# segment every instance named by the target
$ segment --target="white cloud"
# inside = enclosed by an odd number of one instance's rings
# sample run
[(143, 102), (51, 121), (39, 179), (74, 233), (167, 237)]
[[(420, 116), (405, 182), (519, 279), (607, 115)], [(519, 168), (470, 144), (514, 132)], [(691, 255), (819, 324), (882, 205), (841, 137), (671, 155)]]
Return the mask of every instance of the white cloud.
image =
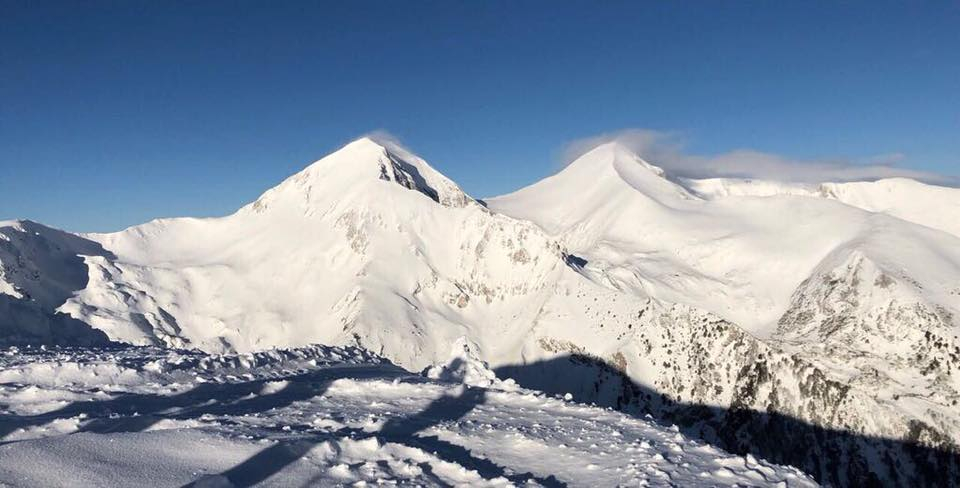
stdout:
[(710, 156), (689, 154), (685, 149), (682, 139), (678, 134), (644, 129), (630, 129), (613, 133), (577, 140), (567, 144), (563, 152), (565, 165), (599, 144), (615, 141), (628, 147), (649, 162), (662, 168), (674, 176), (693, 178), (732, 177), (810, 183), (857, 181), (867, 181), (895, 177), (905, 177), (936, 184), (958, 184), (957, 178), (896, 166), (904, 159), (904, 155), (898, 153), (878, 155), (861, 160), (797, 160), (773, 154), (747, 149), (741, 149)]
[(385, 129), (376, 129), (362, 135), (361, 137), (366, 137), (371, 139), (376, 142), (386, 146), (392, 146), (405, 147), (399, 138)]

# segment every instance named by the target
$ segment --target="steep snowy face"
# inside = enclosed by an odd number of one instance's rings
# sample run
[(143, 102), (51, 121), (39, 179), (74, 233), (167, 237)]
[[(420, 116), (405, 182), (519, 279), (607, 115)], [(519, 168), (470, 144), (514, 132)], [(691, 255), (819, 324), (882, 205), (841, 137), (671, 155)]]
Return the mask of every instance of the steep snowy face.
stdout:
[(84, 288), (88, 281), (87, 270), (80, 255), (101, 256), (112, 256), (97, 243), (29, 221), (0, 222), (0, 342), (7, 343), (50, 344), (103, 344), (108, 341), (104, 334), (77, 320), (58, 312), (57, 308), (76, 291)]
[(86, 272), (78, 255), (95, 255), (108, 254), (97, 243), (29, 221), (0, 222), (0, 293), (16, 298), (33, 300), (42, 306), (55, 308), (61, 304), (76, 290), (83, 287), (87, 279)]
[(304, 169), (229, 217), (214, 219), (173, 219), (156, 221), (114, 234), (88, 236), (116, 254), (116, 259), (89, 256), (91, 283), (62, 309), (102, 329), (115, 339), (141, 344), (159, 343), (212, 350), (249, 350), (316, 343), (357, 343), (386, 354), (405, 366), (419, 369), (447, 355), (450, 341), (468, 335), (491, 353), (504, 343), (485, 339), (521, 332), (537, 309), (528, 310), (564, 266), (559, 246), (534, 225), (489, 212), (419, 158), (363, 138)]
[(766, 459), (792, 465), (814, 474), (822, 484), (834, 486), (857, 486), (898, 482), (918, 486), (940, 485), (960, 474), (957, 441), (951, 437), (957, 416), (951, 408), (923, 413), (889, 401), (889, 395), (877, 397), (875, 389), (847, 382), (843, 377), (799, 354), (755, 338), (716, 316), (682, 305), (663, 306), (652, 301), (637, 303), (612, 293), (591, 304), (587, 312), (597, 319), (578, 336), (555, 323), (552, 315), (561, 311), (548, 310), (540, 320), (547, 325), (537, 330), (538, 342), (525, 351), (525, 362), (496, 369), (499, 376), (516, 379), (522, 385), (551, 392), (569, 392), (579, 401), (592, 402), (641, 415), (648, 414), (682, 426), (685, 431), (737, 453), (754, 453)]

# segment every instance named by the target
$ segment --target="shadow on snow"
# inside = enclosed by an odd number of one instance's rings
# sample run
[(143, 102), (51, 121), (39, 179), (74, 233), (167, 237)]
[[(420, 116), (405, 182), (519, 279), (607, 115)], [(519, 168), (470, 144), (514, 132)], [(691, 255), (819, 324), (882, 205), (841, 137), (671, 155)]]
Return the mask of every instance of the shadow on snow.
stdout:
[(775, 412), (759, 412), (746, 408), (722, 407), (673, 401), (659, 392), (634, 382), (617, 368), (595, 357), (574, 354), (530, 364), (500, 367), (495, 370), (499, 378), (512, 378), (525, 387), (555, 394), (571, 393), (578, 402), (593, 402), (637, 416), (649, 416), (663, 425), (676, 424), (687, 435), (704, 441), (724, 450), (741, 455), (750, 454), (769, 462), (797, 467), (812, 476), (821, 484), (836, 486), (960, 486), (960, 453), (928, 447), (916, 442), (886, 439), (821, 427)]
[[(679, 425), (684, 433), (735, 454), (752, 454), (769, 462), (794, 466), (813, 476), (819, 483), (837, 486), (960, 486), (960, 453), (927, 447), (917, 442), (884, 439), (816, 426), (775, 412), (759, 412), (745, 408), (728, 408), (672, 401), (661, 393), (633, 382), (614, 367), (592, 357), (572, 355), (531, 364), (497, 368), (499, 378), (513, 378), (523, 386), (553, 393), (572, 393), (577, 400), (613, 407), (636, 416), (650, 415), (656, 422)], [(295, 376), (228, 384), (206, 383), (176, 395), (125, 394), (109, 400), (75, 402), (53, 412), (30, 416), (0, 415), (0, 438), (20, 428), (43, 425), (57, 419), (85, 416), (92, 419), (80, 425), (80, 431), (101, 433), (145, 431), (163, 419), (190, 419), (205, 415), (238, 416), (266, 412), (323, 395), (332, 381), (341, 378), (402, 378), (416, 382), (418, 378), (399, 368), (381, 365), (329, 368)], [(225, 479), (237, 486), (249, 486), (266, 480), (301, 458), (318, 443), (342, 438), (363, 439), (370, 438), (415, 447), (479, 473), (487, 479), (503, 477), (519, 485), (531, 480), (545, 486), (564, 486), (555, 476), (541, 477), (529, 472), (517, 473), (472, 453), (469, 449), (422, 433), (442, 423), (457, 421), (486, 401), (486, 389), (465, 387), (461, 394), (440, 396), (415, 415), (391, 418), (376, 433), (348, 427), (332, 432), (319, 432), (306, 427), (295, 433), (297, 440), (281, 440), (219, 475), (207, 479)], [(263, 394), (266, 383), (279, 380), (288, 381), (280, 391)], [(427, 478), (432, 475), (429, 465), (420, 465)]]
[[(193, 419), (203, 415), (240, 416), (266, 412), (323, 395), (333, 381), (341, 378), (388, 377), (418, 379), (400, 368), (388, 369), (382, 365), (373, 367), (335, 367), (295, 376), (238, 383), (203, 383), (185, 392), (172, 395), (142, 394), (124, 394), (109, 400), (78, 401), (51, 412), (35, 415), (0, 415), (0, 438), (22, 428), (44, 425), (54, 420), (82, 416), (92, 419), (80, 425), (78, 432), (108, 433), (145, 431), (163, 420)], [(369, 432), (355, 428), (345, 428), (332, 432), (320, 432), (304, 429), (295, 440), (278, 442), (219, 475), (208, 476), (186, 486), (199, 486), (219, 480), (240, 487), (251, 486), (266, 480), (301, 458), (317, 444), (346, 437), (358, 440), (375, 437), (382, 443), (395, 443), (418, 448), (434, 455), (444, 461), (458, 464), (488, 479), (502, 477), (518, 484), (534, 481), (546, 487), (566, 486), (552, 476), (541, 478), (532, 473), (515, 473), (489, 460), (475, 455), (468, 449), (433, 436), (418, 434), (441, 423), (457, 421), (485, 402), (487, 389), (464, 387), (460, 395), (444, 395), (434, 400), (423, 410), (413, 415), (389, 419), (378, 432)], [(267, 384), (279, 380), (288, 381), (282, 389), (274, 393), (262, 394)], [(431, 467), (425, 463), (420, 466), (427, 477), (433, 477)], [(434, 478), (437, 484), (445, 484), (438, 478)]]

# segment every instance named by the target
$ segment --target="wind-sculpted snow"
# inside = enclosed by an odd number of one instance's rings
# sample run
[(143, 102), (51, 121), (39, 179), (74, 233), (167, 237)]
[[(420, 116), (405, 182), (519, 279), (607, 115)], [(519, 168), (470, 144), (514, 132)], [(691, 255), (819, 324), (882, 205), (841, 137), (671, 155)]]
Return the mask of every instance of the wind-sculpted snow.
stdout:
[[(960, 478), (958, 394), (960, 291), (960, 243), (950, 211), (957, 191), (898, 180), (806, 186), (786, 183), (677, 179), (616, 144), (601, 145), (550, 178), (510, 195), (478, 202), (418, 157), (395, 145), (364, 138), (321, 159), (230, 216), (211, 219), (161, 219), (116, 233), (76, 236), (47, 229), (35, 239), (22, 232), (0, 243), (1, 295), (124, 343), (230, 354), (321, 344), (363, 347), (410, 371), (426, 371), (431, 378), (498, 387), (506, 376), (526, 385), (670, 422), (722, 448), (798, 466), (827, 484), (856, 485), (861, 478), (884, 484), (945, 484)], [(28, 298), (24, 278), (8, 271), (20, 256), (57, 256), (31, 259), (41, 278), (32, 284), (44, 300)], [(0, 310), (9, 330), (41, 330), (16, 314)], [(70, 337), (69, 327), (50, 324), (44, 337)], [(44, 243), (70, 241), (61, 251)], [(480, 476), (501, 472), (485, 464)], [(377, 445), (378, 456), (398, 455)], [(69, 268), (71, 280), (58, 277)]]
[(74, 349), (9, 349), (0, 359), (0, 404), (4, 404), (0, 451), (0, 479), (15, 486), (253, 486), (321, 486), (383, 483), (428, 486), (601, 486), (750, 485), (815, 486), (814, 482), (796, 469), (773, 465), (751, 456), (734, 456), (685, 436), (677, 430), (610, 410), (579, 405), (506, 384), (494, 389), (432, 381), (407, 373), (382, 359), (358, 348), (315, 347), (244, 355), (207, 356), (201, 353), (152, 348)]

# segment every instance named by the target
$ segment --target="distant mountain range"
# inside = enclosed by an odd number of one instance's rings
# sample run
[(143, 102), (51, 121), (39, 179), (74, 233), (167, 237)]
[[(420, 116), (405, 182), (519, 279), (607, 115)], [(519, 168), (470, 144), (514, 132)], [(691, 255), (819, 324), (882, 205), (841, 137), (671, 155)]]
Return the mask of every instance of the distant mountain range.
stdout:
[(528, 386), (668, 421), (725, 449), (799, 467), (824, 484), (934, 484), (960, 476), (960, 190), (903, 179), (812, 185), (730, 179), (678, 179), (614, 142), (598, 146), (555, 175), (512, 194), (485, 200), (474, 199), (420, 158), (394, 144), (363, 138), (316, 162), (231, 215), (212, 219), (161, 219), (111, 234), (71, 234), (26, 221), (0, 222), (0, 340), (7, 344), (96, 345), (112, 341), (222, 352), (245, 352), (313, 344), (362, 346), (414, 372), (446, 359), (452, 345), (460, 339), (504, 376)]

